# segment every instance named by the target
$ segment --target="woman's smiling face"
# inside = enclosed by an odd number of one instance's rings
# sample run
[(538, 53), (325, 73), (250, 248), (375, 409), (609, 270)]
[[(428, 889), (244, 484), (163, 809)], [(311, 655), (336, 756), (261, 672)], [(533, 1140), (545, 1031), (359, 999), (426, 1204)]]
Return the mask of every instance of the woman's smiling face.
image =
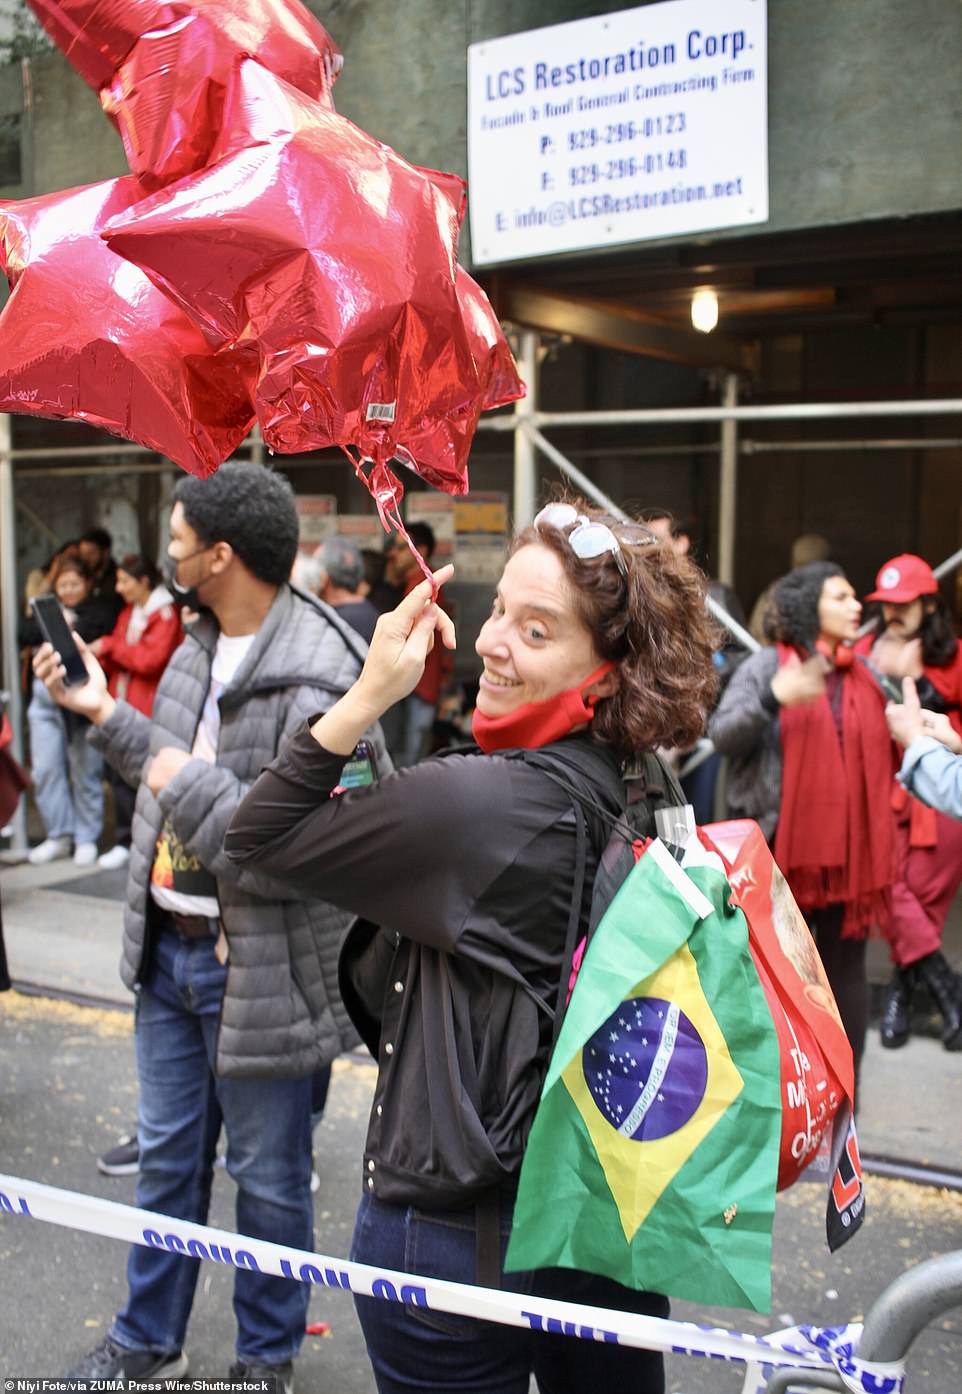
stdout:
[(601, 663), (591, 634), (576, 608), (574, 591), (556, 554), (544, 546), (526, 545), (509, 558), (498, 586), (491, 615), (483, 626), (475, 646), (484, 663), (477, 700), (478, 711), (490, 718), (505, 716), (526, 704), (544, 701), (579, 684), (593, 674)]

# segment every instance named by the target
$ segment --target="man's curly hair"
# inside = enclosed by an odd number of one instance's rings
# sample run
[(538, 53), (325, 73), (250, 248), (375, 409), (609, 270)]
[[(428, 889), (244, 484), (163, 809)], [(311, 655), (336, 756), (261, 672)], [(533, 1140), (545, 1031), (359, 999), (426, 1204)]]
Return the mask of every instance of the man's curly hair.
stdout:
[(282, 585), (289, 577), (298, 548), (298, 520), (293, 491), (286, 477), (268, 468), (246, 461), (231, 460), (222, 465), (214, 475), (205, 479), (184, 475), (175, 486), (173, 500), (181, 503), (185, 520), (203, 544), (209, 546), (219, 541), (227, 542), (250, 572), (260, 580), (276, 586)]
[(588, 559), (579, 559), (568, 541), (568, 529), (526, 527), (514, 540), (510, 555), (527, 545), (547, 546), (559, 559), (572, 588), (574, 602), (591, 634), (600, 659), (614, 662), (619, 680), (617, 691), (598, 701), (591, 732), (626, 756), (659, 747), (688, 747), (702, 735), (718, 689), (713, 657), (722, 637), (706, 607), (707, 578), (689, 558), (676, 556), (669, 543), (659, 541), (640, 523), (623, 523), (578, 497), (565, 498), (587, 520), (606, 524), (620, 541), (628, 576), (623, 576), (612, 553)]

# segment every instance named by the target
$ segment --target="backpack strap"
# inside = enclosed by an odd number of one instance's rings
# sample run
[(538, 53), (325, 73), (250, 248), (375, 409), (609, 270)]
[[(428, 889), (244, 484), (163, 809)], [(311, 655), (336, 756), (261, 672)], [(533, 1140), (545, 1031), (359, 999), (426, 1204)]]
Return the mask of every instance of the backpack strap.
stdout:
[[(519, 759), (539, 769), (561, 787), (578, 806), (594, 815), (608, 829), (608, 835), (616, 835), (629, 844), (636, 840), (637, 833), (626, 814), (631, 805), (644, 799), (655, 808), (686, 804), (686, 797), (676, 777), (664, 760), (654, 752), (644, 752), (631, 760), (622, 774), (612, 769), (610, 763), (594, 751), (588, 742), (566, 740), (562, 745), (508, 752), (509, 758)], [(612, 801), (620, 805), (621, 815), (615, 815), (597, 799), (578, 786), (571, 778), (572, 769), (613, 797)]]
[(676, 775), (661, 756), (654, 752), (645, 752), (632, 760), (624, 773), (629, 805), (643, 797), (661, 807), (668, 807), (687, 804), (688, 800)]
[[(629, 806), (643, 799), (656, 808), (686, 803), (685, 796), (674, 774), (663, 760), (653, 752), (645, 752), (632, 761), (624, 776), (587, 742), (568, 739), (560, 746), (504, 752), (510, 756), (538, 769), (568, 794), (574, 811), (576, 830), (576, 858), (575, 875), (552, 1030), (552, 1051), (556, 1043), (566, 1011), (566, 997), (582, 914), (587, 857), (588, 811), (594, 816), (595, 840), (599, 867), (606, 845), (616, 838), (631, 846), (639, 835), (626, 816)], [(611, 810), (581, 787), (571, 778), (573, 769), (621, 807), (621, 815), (612, 814)], [(592, 932), (590, 910), (586, 938)]]
[(576, 842), (575, 859), (575, 873), (559, 983), (554, 1014), (551, 1045), (553, 1051), (558, 1037), (565, 1012), (565, 996), (575, 950), (577, 937), (581, 923), (587, 856), (587, 829), (584, 813), (576, 801), (574, 805)]
[[(617, 831), (628, 841), (633, 840), (633, 833), (623, 817), (627, 804), (625, 785), (620, 773), (605, 756), (593, 749), (590, 742), (569, 738), (563, 742), (535, 749), (520, 749), (503, 753), (509, 758), (518, 760), (540, 771), (565, 791), (575, 808), (595, 823), (593, 837), (599, 856), (611, 832)], [(578, 776), (598, 792), (595, 796), (579, 784)], [(618, 813), (612, 813), (612, 804), (617, 809)]]

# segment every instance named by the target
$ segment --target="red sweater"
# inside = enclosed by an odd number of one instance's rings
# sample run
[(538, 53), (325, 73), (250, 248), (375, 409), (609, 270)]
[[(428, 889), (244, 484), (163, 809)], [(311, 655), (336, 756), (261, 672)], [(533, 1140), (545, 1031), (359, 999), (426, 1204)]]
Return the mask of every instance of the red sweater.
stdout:
[(108, 676), (109, 690), (114, 697), (123, 699), (147, 716), (151, 716), (156, 688), (170, 658), (183, 639), (183, 632), (178, 611), (169, 600), (152, 605), (153, 595), (147, 605), (146, 625), (140, 638), (132, 643), (127, 641), (127, 633), (134, 607), (128, 605), (122, 610), (112, 633), (101, 641), (100, 660)]

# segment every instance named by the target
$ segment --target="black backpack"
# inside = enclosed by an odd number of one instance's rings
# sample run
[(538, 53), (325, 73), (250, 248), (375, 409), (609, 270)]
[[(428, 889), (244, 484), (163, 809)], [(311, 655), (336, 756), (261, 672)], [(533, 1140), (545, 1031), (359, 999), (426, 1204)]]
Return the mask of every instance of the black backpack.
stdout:
[[(556, 1012), (513, 965), (505, 962), (500, 970), (520, 987), (553, 1024), (552, 1044), (556, 1041), (563, 1019), (569, 981), (583, 919), (581, 912), (589, 836), (596, 851), (598, 862), (585, 935), (586, 944), (635, 863), (634, 842), (655, 836), (655, 813), (660, 809), (685, 804), (685, 797), (671, 769), (653, 752), (636, 757), (625, 771), (615, 769), (609, 757), (589, 739), (576, 736), (544, 748), (507, 750), (498, 753), (539, 769), (567, 792), (573, 806), (576, 837), (576, 863), (574, 885), (557, 998), (560, 1009)], [(339, 991), (350, 1017), (375, 1059), (379, 1048), (379, 1022), (365, 1003), (379, 999), (391, 967), (395, 939), (361, 918), (351, 925), (343, 943), (338, 964)], [(432, 759), (464, 753), (464, 746), (437, 753)], [(357, 989), (361, 980), (366, 984), (363, 994)], [(584, 785), (594, 786), (595, 798)]]
[[(599, 857), (592, 891), (587, 927), (583, 936), (586, 948), (607, 909), (635, 864), (634, 844), (656, 836), (656, 813), (661, 809), (685, 805), (687, 799), (677, 779), (663, 759), (651, 751), (634, 757), (619, 775), (605, 755), (588, 739), (569, 738), (562, 743), (537, 749), (520, 749), (504, 753), (542, 771), (569, 794), (574, 809), (576, 837), (576, 866), (573, 892), (555, 1014), (538, 998), (540, 1007), (554, 1017), (553, 1041), (557, 1039), (566, 1006), (567, 989), (579, 940), (588, 836), (592, 838)], [(595, 785), (600, 797), (594, 798), (582, 788), (584, 782)], [(613, 802), (621, 809), (613, 816), (609, 806)]]

